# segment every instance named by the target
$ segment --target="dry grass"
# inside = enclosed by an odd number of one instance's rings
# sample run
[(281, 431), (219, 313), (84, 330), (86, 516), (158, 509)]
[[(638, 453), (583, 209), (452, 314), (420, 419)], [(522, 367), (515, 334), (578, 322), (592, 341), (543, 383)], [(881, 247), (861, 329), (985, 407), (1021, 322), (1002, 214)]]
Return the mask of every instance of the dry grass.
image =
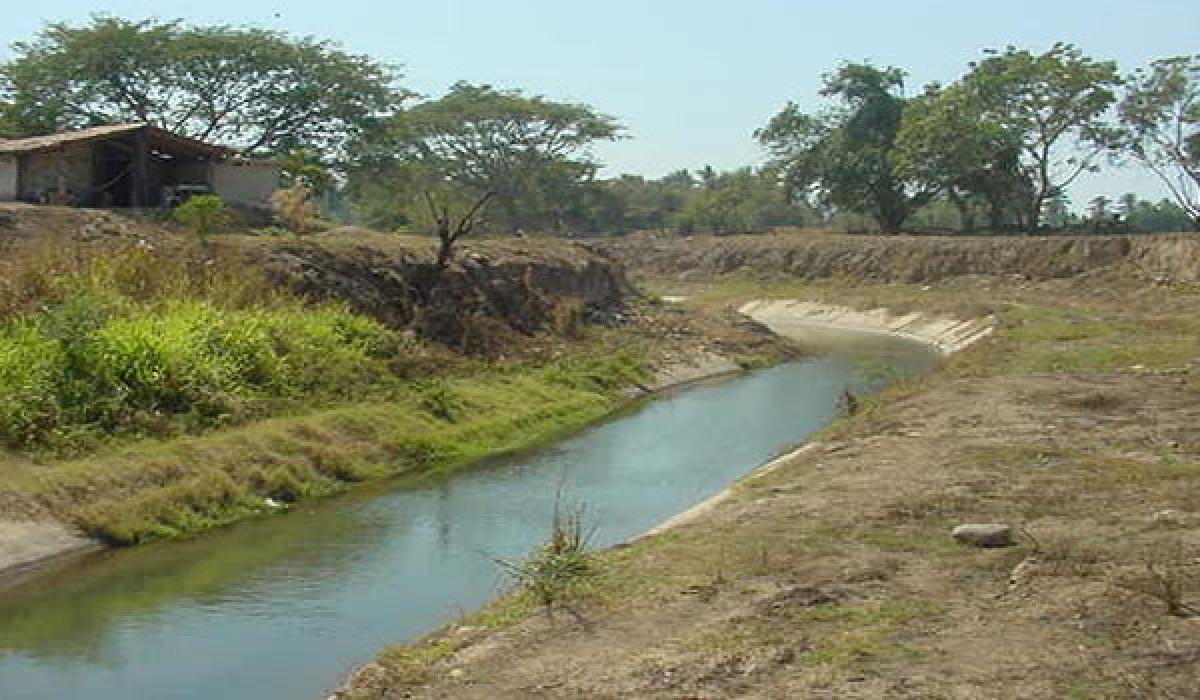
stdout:
[(73, 240), (41, 239), (10, 250), (0, 261), (0, 320), (24, 314), (73, 295), (84, 294), (119, 297), (145, 303), (184, 299), (209, 301), (223, 308), (239, 309), (272, 304), (290, 298), (286, 292), (274, 286), (261, 267), (251, 263), (235, 248), (228, 246), (209, 246), (181, 241), (90, 243)]

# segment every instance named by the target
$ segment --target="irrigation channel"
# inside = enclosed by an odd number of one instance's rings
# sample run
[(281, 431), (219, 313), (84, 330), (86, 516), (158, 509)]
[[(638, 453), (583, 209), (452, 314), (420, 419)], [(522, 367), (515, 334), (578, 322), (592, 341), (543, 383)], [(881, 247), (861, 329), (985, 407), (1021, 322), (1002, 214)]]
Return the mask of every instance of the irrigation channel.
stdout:
[(337, 685), (346, 672), (385, 645), (414, 638), (485, 602), (506, 584), (492, 558), (523, 556), (547, 536), (558, 489), (570, 500), (585, 503), (598, 547), (620, 542), (711, 496), (751, 469), (823, 427), (835, 416), (841, 391), (869, 392), (891, 378), (932, 367), (937, 357), (922, 345), (874, 334), (842, 342), (827, 355), (675, 391), (546, 448), (497, 460), (440, 482), (360, 490), (279, 516), (245, 523), (200, 538), (95, 554), (66, 564), (0, 594), (0, 697), (109, 699), (318, 698)]

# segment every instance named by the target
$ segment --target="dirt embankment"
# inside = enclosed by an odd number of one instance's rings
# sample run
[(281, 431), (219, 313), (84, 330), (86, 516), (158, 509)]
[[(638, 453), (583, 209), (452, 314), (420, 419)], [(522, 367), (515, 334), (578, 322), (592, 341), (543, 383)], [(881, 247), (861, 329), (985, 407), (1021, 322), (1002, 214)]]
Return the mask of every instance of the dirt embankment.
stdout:
[(479, 346), (496, 333), (514, 332), (527, 335), (564, 321), (569, 314), (580, 314), (580, 320), (608, 322), (620, 319), (620, 308), (634, 293), (618, 263), (583, 246), (556, 241), (471, 241), (463, 245), (449, 268), (439, 272), (430, 243), (377, 234), (319, 236), (309, 241), (265, 242), (241, 241), (280, 284), (310, 298), (343, 300), (357, 311), (399, 329), (410, 328), (442, 343), (469, 350), (487, 350)]
[(1098, 270), (1117, 268), (1145, 279), (1192, 283), (1200, 281), (1200, 236), (1186, 234), (1155, 236), (1017, 237), (892, 237), (821, 234), (799, 234), (791, 235), (667, 238), (640, 237), (608, 244), (612, 254), (643, 274), (698, 279), (741, 272), (761, 276), (786, 276), (812, 280), (839, 277), (875, 282), (928, 283), (959, 276), (1018, 276), (1028, 280), (1067, 278)]
[[(391, 650), (360, 672), (338, 697), (351, 698), (864, 698), (1180, 698), (1197, 696), (1200, 545), (1200, 444), (1195, 426), (1200, 414), (1200, 290), (1194, 287), (1198, 242), (1187, 238), (1019, 239), (956, 241), (837, 237), (777, 241), (764, 237), (683, 242), (632, 241), (615, 253), (655, 282), (684, 275), (704, 303), (772, 299), (821, 299), (853, 309), (898, 306), (935, 315), (956, 307), (989, 309), (997, 329), (926, 378), (895, 387), (768, 472), (739, 482), (724, 499), (668, 531), (604, 555), (605, 573), (595, 589), (570, 601), (579, 617), (544, 615), (525, 598), (506, 598), (412, 647)], [(1011, 523), (1027, 534), (1012, 548), (978, 549), (957, 544), (950, 531), (962, 523)], [(726, 284), (722, 276), (738, 271), (756, 277), (753, 285)], [(843, 312), (816, 305), (796, 312), (803, 318)], [(793, 316), (785, 301), (774, 310)]]
[[(558, 239), (470, 240), (461, 242), (447, 270), (437, 269), (433, 242), (423, 237), (390, 235), (350, 228), (302, 237), (224, 235), (211, 237), (199, 255), (242, 254), (265, 269), (275, 284), (315, 300), (337, 300), (398, 330), (409, 330), (455, 348), (484, 354), (513, 343), (513, 334), (520, 336), (579, 321), (609, 324), (622, 322), (621, 307), (635, 295), (619, 264), (599, 249)], [(104, 250), (142, 246), (166, 257), (198, 254), (187, 247), (196, 243), (187, 233), (155, 220), (151, 214), (132, 216), (107, 211), (0, 203), (0, 274), (8, 261), (42, 253), (38, 247), (49, 245), (83, 258)]]
[[(187, 275), (223, 267), (252, 278), (246, 303), (271, 303), (280, 287), (314, 300), (337, 300), (404, 333), (424, 336), (444, 344), (420, 344), (421, 361), (397, 366), (397, 380), (448, 374), (478, 399), (472, 409), (493, 428), (507, 421), (520, 426), (471, 439), (503, 450), (567, 427), (576, 427), (619, 405), (624, 396), (783, 357), (792, 350), (764, 329), (729, 312), (705, 314), (641, 302), (617, 262), (580, 244), (554, 240), (466, 241), (447, 270), (437, 270), (431, 241), (354, 230), (304, 237), (215, 236), (201, 246), (154, 223), (96, 211), (18, 206), (0, 208), (0, 273), (23, 292), (9, 313), (38, 309), (52, 297), (37, 297), (23, 281), (79, 274), (96, 253), (148, 255), (181, 263), (169, 269)], [(389, 384), (381, 395), (365, 395), (350, 405), (314, 403), (307, 414), (267, 417), (206, 432), (173, 434), (161, 442), (120, 442), (99, 454), (64, 460), (38, 461), (0, 449), (0, 572), (94, 545), (80, 531), (110, 537), (125, 520), (133, 523), (132, 533), (150, 531), (156, 518), (203, 511), (202, 517), (189, 519), (201, 530), (258, 513), (270, 474), (290, 472), (320, 495), (373, 475), (354, 476), (363, 465), (388, 464), (396, 473), (423, 468), (427, 459), (406, 447), (412, 434), (440, 430), (419, 420), (423, 404)], [(490, 357), (515, 377), (533, 376), (549, 362), (581, 363), (625, 353), (647, 373), (642, 384), (632, 375), (599, 376), (613, 385), (576, 395), (540, 394), (537, 402), (519, 401), (520, 410), (504, 403), (514, 388), (470, 383), (478, 361), (461, 353)], [(147, 284), (114, 292), (149, 301), (190, 288)], [(205, 490), (210, 483), (232, 484), (236, 496), (211, 505)], [(443, 426), (448, 445), (471, 426)]]

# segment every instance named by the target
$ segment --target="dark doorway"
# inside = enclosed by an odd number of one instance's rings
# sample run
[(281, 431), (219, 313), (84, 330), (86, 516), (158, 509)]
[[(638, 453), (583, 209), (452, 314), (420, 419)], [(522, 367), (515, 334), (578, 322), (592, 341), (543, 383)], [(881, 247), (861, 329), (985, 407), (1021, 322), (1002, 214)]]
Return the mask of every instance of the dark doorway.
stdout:
[(133, 162), (134, 150), (132, 146), (119, 140), (114, 139), (98, 143), (96, 153), (96, 188), (91, 198), (93, 206), (108, 207), (127, 207), (132, 205)]

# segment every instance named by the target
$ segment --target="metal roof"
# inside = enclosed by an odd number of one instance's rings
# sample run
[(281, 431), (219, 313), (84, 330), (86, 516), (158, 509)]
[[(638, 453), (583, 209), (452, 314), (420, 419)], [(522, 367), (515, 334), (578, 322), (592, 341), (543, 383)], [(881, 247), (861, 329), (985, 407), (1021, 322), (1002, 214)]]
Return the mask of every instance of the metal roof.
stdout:
[(150, 148), (171, 154), (202, 155), (213, 157), (227, 157), (234, 153), (230, 149), (175, 135), (161, 129), (145, 124), (135, 123), (93, 127), (41, 136), (9, 140), (0, 140), (0, 154), (20, 154), (53, 149), (69, 144), (112, 138), (143, 130), (147, 131)]

